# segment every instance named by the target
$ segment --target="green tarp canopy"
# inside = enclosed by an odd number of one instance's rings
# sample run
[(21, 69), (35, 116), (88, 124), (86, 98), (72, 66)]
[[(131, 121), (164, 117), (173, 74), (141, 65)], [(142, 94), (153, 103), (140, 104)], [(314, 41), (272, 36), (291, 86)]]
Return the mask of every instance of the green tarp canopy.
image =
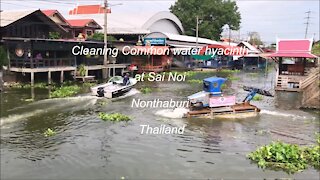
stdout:
[(192, 59), (193, 58), (197, 60), (203, 60), (203, 61), (207, 60), (212, 59), (212, 55), (192, 55)]

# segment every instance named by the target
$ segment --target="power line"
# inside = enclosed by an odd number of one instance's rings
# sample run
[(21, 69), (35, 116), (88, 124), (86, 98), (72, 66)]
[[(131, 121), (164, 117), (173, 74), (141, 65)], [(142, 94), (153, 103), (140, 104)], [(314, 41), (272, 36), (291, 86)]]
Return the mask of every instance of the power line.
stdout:
[(306, 25), (305, 36), (305, 40), (307, 38), (309, 23), (310, 25), (309, 21), (310, 19), (310, 15), (311, 11), (310, 10), (304, 13), (308, 14), (307, 15), (306, 20), (307, 18), (307, 22), (305, 23)]

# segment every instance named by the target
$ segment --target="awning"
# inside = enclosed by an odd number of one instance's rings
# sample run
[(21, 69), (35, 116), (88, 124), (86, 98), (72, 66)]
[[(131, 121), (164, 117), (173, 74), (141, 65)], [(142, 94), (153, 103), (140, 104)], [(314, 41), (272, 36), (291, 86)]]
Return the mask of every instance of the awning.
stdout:
[(277, 53), (270, 54), (269, 57), (287, 57), (302, 58), (317, 58), (317, 56), (312, 54), (308, 52), (296, 52), (298, 53), (292, 52), (275, 52)]

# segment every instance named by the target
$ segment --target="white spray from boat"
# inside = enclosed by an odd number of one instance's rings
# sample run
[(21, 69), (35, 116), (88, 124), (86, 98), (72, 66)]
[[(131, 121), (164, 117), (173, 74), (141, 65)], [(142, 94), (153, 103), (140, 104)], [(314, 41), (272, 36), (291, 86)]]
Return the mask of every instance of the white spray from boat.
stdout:
[[(20, 120), (26, 119), (35, 116), (52, 111), (60, 109), (77, 110), (83, 109), (89, 107), (90, 107), (95, 104), (98, 98), (93, 96), (78, 96), (76, 97), (63, 98), (49, 99), (41, 100), (16, 109), (27, 109), (25, 110), (29, 112), (23, 112), (19, 114), (14, 114), (7, 117), (1, 118), (0, 123), (0, 127), (4, 129), (4, 125), (10, 124)], [(30, 111), (30, 108), (36, 109), (31, 111)], [(81, 103), (80, 105), (78, 104)]]
[(184, 114), (186, 114), (189, 110), (186, 108), (176, 108), (174, 109), (163, 109), (156, 112), (155, 114), (162, 117), (171, 118), (175, 119), (178, 118), (183, 118)]
[[(301, 115), (297, 115), (297, 112), (296, 111), (291, 113), (282, 112), (278, 111), (263, 110), (262, 109), (260, 113), (262, 114), (266, 114), (276, 116), (291, 117), (294, 119), (313, 119), (316, 118), (309, 115), (310, 114)], [(302, 113), (302, 111), (299, 111), (299, 113)]]

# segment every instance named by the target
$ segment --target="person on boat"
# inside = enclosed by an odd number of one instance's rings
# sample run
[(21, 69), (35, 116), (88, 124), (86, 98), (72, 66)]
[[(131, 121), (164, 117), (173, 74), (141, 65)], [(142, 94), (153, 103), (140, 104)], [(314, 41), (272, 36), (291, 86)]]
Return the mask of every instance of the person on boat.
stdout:
[(121, 85), (125, 85), (124, 86), (130, 83), (129, 78), (129, 73), (126, 73), (123, 78), (123, 84)]

